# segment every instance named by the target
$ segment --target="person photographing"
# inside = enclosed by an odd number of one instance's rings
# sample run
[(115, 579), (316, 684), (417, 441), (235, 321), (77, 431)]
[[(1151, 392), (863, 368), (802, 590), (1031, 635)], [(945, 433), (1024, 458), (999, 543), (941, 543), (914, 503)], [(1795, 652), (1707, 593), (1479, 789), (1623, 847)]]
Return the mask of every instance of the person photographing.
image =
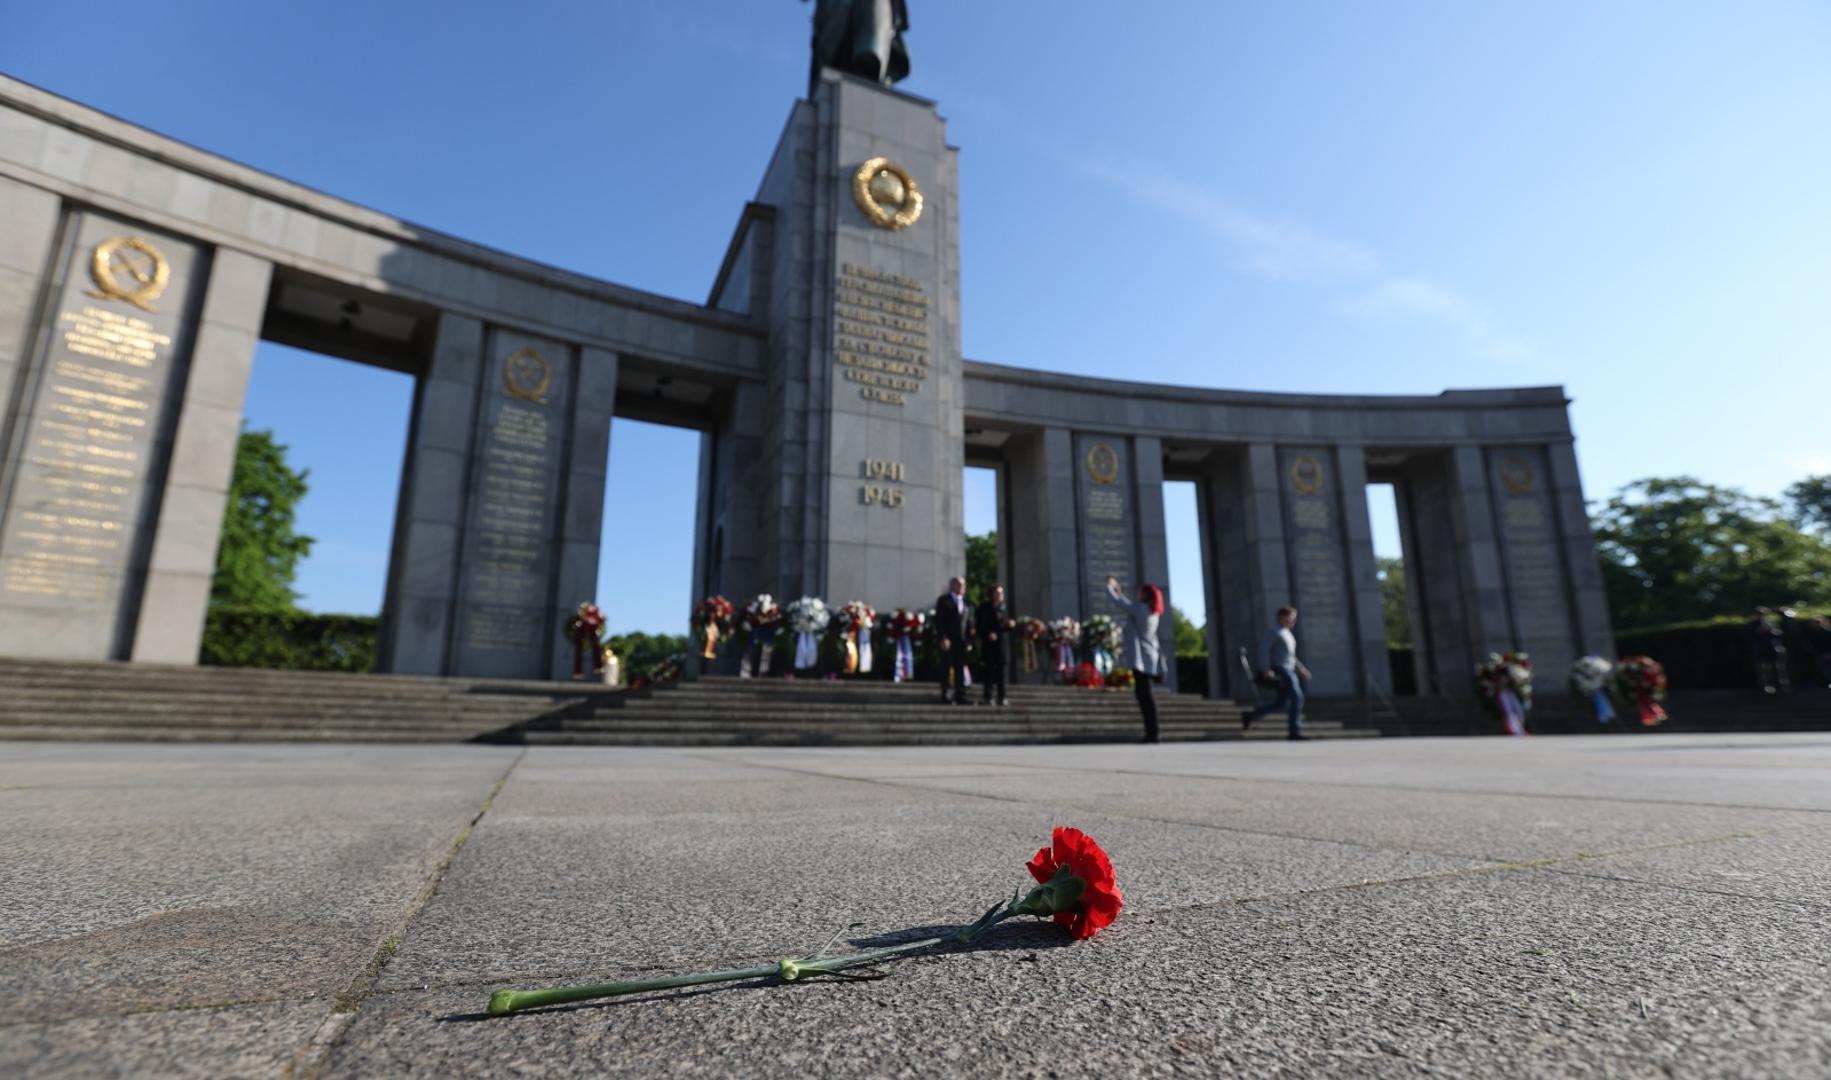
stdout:
[(1106, 585), (1109, 596), (1123, 611), (1124, 640), (1122, 644), (1122, 658), (1134, 674), (1133, 685), (1145, 728), (1144, 742), (1151, 743), (1159, 742), (1158, 713), (1154, 698), (1153, 683), (1164, 678), (1163, 658), (1158, 639), (1159, 623), (1165, 607), (1164, 595), (1159, 588), (1148, 583), (1139, 587), (1136, 600), (1127, 599), (1116, 577), (1107, 576)]

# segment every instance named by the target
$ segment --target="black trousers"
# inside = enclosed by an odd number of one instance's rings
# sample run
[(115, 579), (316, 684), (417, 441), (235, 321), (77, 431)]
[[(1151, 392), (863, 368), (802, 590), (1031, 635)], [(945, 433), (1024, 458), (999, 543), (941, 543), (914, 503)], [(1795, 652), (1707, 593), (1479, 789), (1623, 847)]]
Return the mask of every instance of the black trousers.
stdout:
[(1159, 739), (1158, 711), (1154, 698), (1151, 676), (1141, 673), (1136, 673), (1134, 677), (1135, 694), (1141, 711), (1145, 729), (1145, 741), (1156, 743)]
[(951, 672), (953, 688), (951, 692), (953, 700), (963, 703), (967, 701), (966, 686), (966, 649), (964, 641), (954, 641), (950, 647), (942, 650), (940, 658), (941, 666), (939, 681), (943, 701), (950, 697), (949, 681)]
[(984, 699), (986, 703), (1000, 702), (1008, 700), (1007, 678), (1007, 665), (1003, 654), (993, 646), (988, 645), (983, 653)]

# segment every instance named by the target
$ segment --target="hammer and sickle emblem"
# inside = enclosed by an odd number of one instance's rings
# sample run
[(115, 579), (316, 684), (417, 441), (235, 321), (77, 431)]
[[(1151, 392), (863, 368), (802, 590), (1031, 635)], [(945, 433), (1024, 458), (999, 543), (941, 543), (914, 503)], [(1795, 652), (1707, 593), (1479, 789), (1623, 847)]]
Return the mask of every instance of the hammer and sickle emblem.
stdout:
[(96, 247), (91, 262), (91, 275), (99, 291), (90, 294), (99, 298), (123, 300), (149, 312), (157, 311), (151, 304), (164, 290), (169, 282), (170, 266), (163, 254), (143, 238), (134, 236), (109, 239)]
[(533, 348), (523, 347), (512, 352), (504, 361), (504, 375), (505, 391), (510, 397), (545, 405), (551, 382), (551, 368), (547, 360)]

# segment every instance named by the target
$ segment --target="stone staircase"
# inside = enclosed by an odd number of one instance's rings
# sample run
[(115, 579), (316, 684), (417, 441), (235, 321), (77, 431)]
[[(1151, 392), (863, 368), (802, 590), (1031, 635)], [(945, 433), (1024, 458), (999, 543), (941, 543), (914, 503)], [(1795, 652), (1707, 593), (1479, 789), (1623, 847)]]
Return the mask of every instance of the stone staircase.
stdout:
[[(525, 726), (520, 735), (528, 744), (716, 746), (746, 745), (845, 746), (892, 745), (975, 745), (1138, 741), (1143, 729), (1131, 691), (1092, 691), (1059, 686), (1022, 685), (1012, 687), (1009, 708), (979, 706), (976, 687), (969, 707), (942, 705), (934, 684), (704, 677), (661, 686), (648, 693), (583, 701)], [(1240, 728), (1241, 706), (1160, 692), (1161, 738), (1165, 741), (1283, 739), (1283, 718), (1269, 718), (1244, 735)], [(1307, 728), (1314, 737), (1378, 735), (1376, 730), (1353, 730), (1336, 721), (1323, 720)]]
[(187, 741), (454, 742), (513, 738), (518, 725), (609, 691), (557, 683), (473, 680), (97, 662), (48, 661), (0, 658), (0, 739)]

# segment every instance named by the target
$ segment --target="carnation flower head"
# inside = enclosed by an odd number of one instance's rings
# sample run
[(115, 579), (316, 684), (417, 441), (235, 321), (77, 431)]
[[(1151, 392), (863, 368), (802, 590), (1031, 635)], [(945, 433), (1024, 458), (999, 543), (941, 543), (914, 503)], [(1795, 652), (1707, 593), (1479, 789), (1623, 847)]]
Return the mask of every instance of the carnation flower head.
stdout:
[(1052, 915), (1055, 922), (1067, 929), (1075, 940), (1086, 939), (1113, 922), (1124, 903), (1109, 857), (1093, 839), (1077, 829), (1058, 825), (1053, 831), (1051, 844), (1039, 850), (1026, 867), (1040, 885), (1022, 904), (1026, 914)]

